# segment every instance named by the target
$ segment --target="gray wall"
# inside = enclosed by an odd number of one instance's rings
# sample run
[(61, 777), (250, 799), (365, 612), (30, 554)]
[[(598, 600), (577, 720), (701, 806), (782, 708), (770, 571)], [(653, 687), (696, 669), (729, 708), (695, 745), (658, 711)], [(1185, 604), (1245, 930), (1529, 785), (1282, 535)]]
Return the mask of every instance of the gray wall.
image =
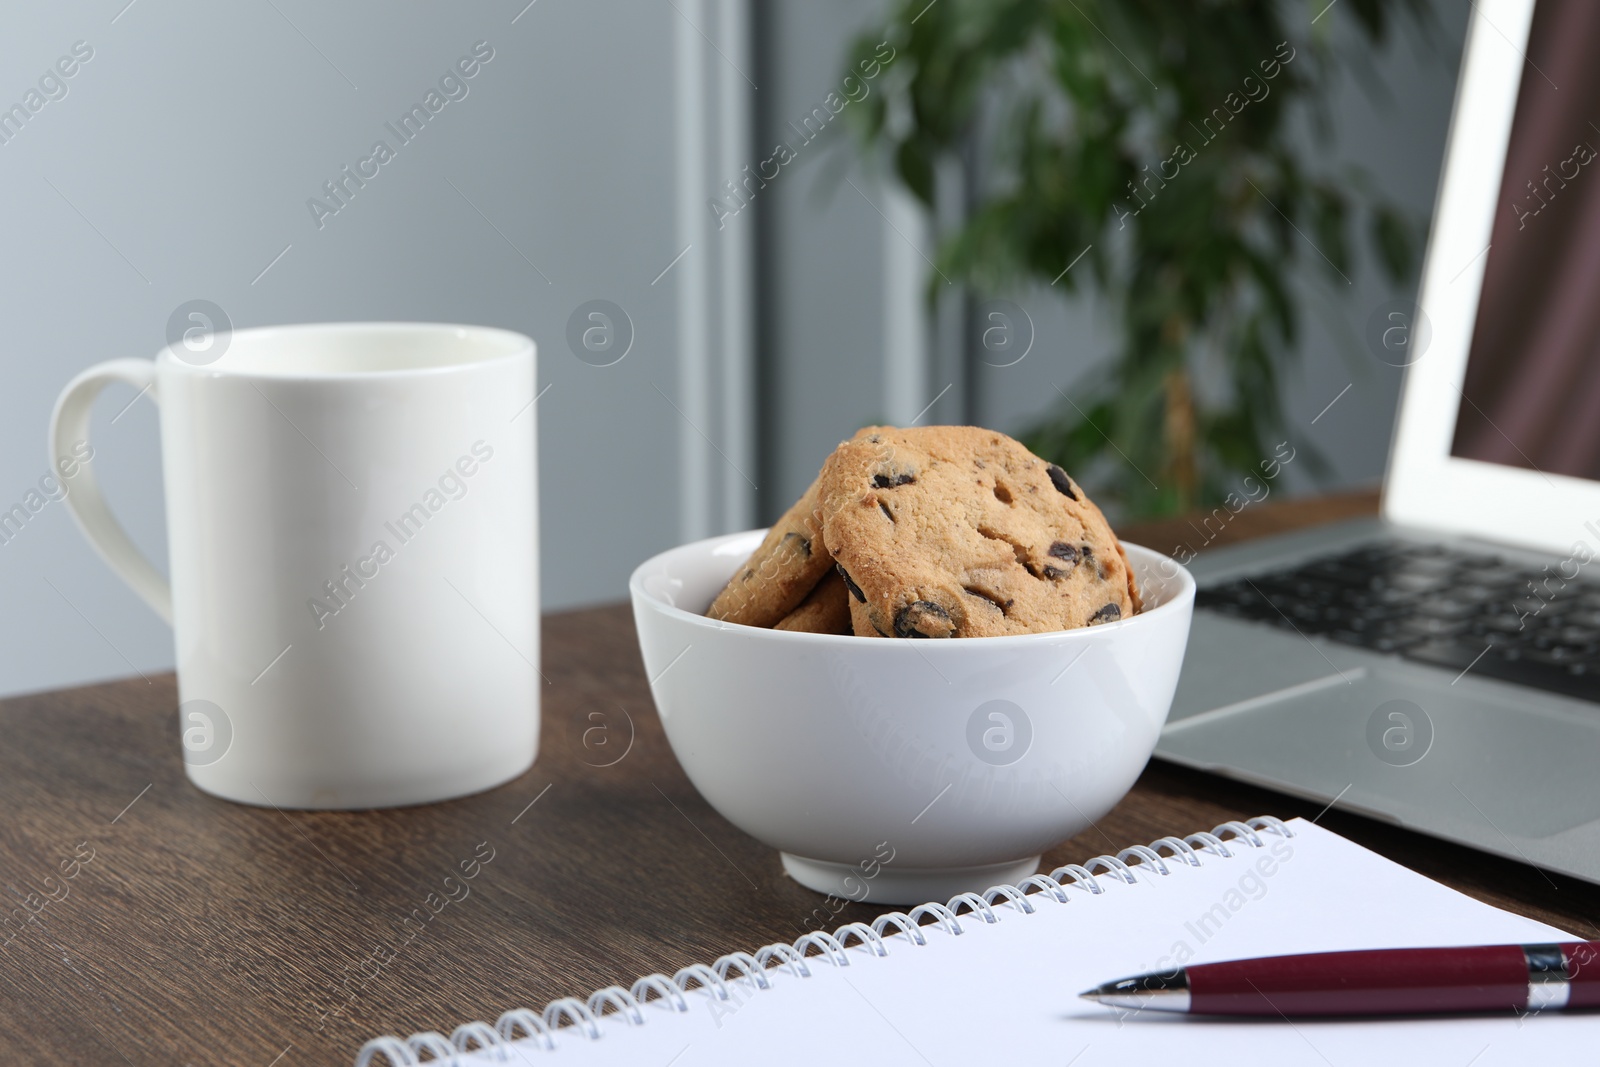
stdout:
[[(650, 284), (680, 249), (674, 211), (674, 8), (645, 0), (524, 5), (526, 1), (450, 6), (381, 3), (224, 5), (116, 0), (110, 3), (14, 6), (0, 38), (0, 103), (11, 104), (80, 39), (95, 55), (0, 151), (6, 238), (0, 257), (0, 323), (4, 323), (0, 411), (0, 507), (9, 507), (46, 471), (45, 428), (57, 391), (74, 373), (99, 360), (155, 353), (174, 307), (197, 296), (221, 304), (236, 326), (336, 319), (410, 319), (479, 322), (521, 330), (539, 341), (541, 488), (546, 606), (619, 598), (632, 563), (677, 541), (680, 418), (664, 398), (677, 392), (676, 277)], [(44, 507), (0, 553), (0, 692), (15, 692), (170, 668), (171, 632), (99, 562), (59, 502)], [(116, 511), (138, 543), (165, 567), (165, 533), (153, 406), (130, 390), (109, 390), (97, 410), (95, 467)], [(344, 164), (353, 163), (479, 39), (496, 53), (456, 100), (319, 231), (305, 204)], [(632, 352), (605, 369), (581, 363), (565, 345), (565, 321), (578, 304), (599, 297), (623, 305), (637, 330)]]

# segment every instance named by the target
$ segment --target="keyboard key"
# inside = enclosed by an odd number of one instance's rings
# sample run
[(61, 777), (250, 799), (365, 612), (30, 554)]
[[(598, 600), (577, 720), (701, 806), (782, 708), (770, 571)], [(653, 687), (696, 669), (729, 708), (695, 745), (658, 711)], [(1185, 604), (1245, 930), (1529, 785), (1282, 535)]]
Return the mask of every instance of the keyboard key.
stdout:
[(1520, 614), (1532, 617), (1551, 617), (1562, 614), (1576, 606), (1576, 602), (1569, 600), (1555, 600), (1547, 601), (1534, 596), (1520, 596), (1511, 601), (1511, 608)]
[(1440, 574), (1429, 574), (1411, 571), (1391, 576), (1388, 581), (1389, 587), (1411, 593), (1434, 593), (1446, 589), (1450, 583), (1447, 576)]
[(1415, 613), (1434, 618), (1452, 620), (1465, 619), (1480, 613), (1482, 609), (1481, 604), (1445, 597), (1423, 599), (1417, 602), (1414, 609)]
[(1528, 661), (1541, 664), (1565, 666), (1575, 662), (1587, 662), (1591, 657), (1591, 651), (1586, 647), (1578, 647), (1563, 645), (1554, 645), (1548, 648), (1535, 648), (1524, 652), (1523, 657)]
[(1516, 615), (1507, 613), (1481, 615), (1474, 619), (1471, 627), (1474, 632), (1487, 633), (1512, 634), (1521, 632), (1527, 628), (1525, 621)]
[(1406, 607), (1421, 601), (1424, 597), (1414, 592), (1391, 588), (1370, 588), (1353, 597), (1348, 591), (1343, 598), (1351, 602), (1376, 604), (1391, 607)]
[(1401, 632), (1422, 637), (1451, 637), (1467, 631), (1470, 624), (1464, 619), (1450, 619), (1422, 616), (1406, 619), (1399, 624)]

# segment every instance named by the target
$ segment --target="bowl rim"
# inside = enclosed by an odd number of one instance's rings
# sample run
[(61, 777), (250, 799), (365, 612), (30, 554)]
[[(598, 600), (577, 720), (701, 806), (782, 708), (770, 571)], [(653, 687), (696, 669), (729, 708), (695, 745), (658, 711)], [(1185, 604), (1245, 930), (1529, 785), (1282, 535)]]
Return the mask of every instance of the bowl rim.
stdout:
[[(1179, 582), (1179, 588), (1164, 603), (1115, 622), (1046, 632), (916, 642), (918, 650), (934, 648), (981, 648), (994, 650), (1031, 644), (1051, 644), (1061, 641), (1084, 640), (1106, 635), (1173, 615), (1191, 613), (1197, 583), (1187, 567), (1175, 559), (1156, 550), (1119, 539), (1123, 550), (1148, 556), (1153, 567), (1167, 561), (1177, 570), (1171, 579)], [(858, 647), (864, 639), (852, 634), (824, 634), (759, 627), (718, 620), (669, 604), (645, 588), (646, 571), (658, 571), (665, 557), (693, 548), (710, 549), (738, 538), (765, 536), (767, 527), (724, 534), (681, 544), (653, 555), (638, 565), (629, 577), (628, 589), (636, 613), (642, 603), (663, 616), (703, 629), (740, 632), (755, 639), (808, 643), (821, 646)], [(910, 642), (911, 638), (889, 638), (887, 645)]]

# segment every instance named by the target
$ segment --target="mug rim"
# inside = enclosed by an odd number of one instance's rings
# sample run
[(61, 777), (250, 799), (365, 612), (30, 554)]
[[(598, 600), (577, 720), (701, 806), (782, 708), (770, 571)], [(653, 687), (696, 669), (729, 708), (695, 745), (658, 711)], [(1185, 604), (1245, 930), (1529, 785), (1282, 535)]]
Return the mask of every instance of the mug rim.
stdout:
[(159, 369), (208, 377), (268, 378), (280, 380), (327, 381), (425, 377), (464, 372), (503, 362), (526, 358), (536, 353), (537, 345), (530, 336), (505, 328), (475, 324), (428, 321), (381, 320), (335, 321), (263, 325), (229, 330), (230, 344), (239, 339), (258, 341), (299, 334), (369, 334), (381, 331), (442, 335), (458, 341), (478, 342), (497, 341), (507, 350), (457, 362), (432, 365), (361, 370), (307, 371), (303, 369), (276, 370), (269, 366), (239, 367), (226, 365), (226, 359), (199, 365), (174, 354), (175, 341), (159, 347), (154, 358)]

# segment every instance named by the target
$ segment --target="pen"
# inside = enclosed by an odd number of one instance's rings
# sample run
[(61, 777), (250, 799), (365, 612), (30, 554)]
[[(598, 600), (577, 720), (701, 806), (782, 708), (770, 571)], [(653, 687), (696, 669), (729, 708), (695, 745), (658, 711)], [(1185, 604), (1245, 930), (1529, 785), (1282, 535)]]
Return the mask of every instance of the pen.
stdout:
[(1325, 1015), (1374, 1015), (1512, 1010), (1524, 1012), (1600, 1006), (1600, 941), (1544, 944), (1348, 951), (1271, 957), (1202, 964), (1115, 980), (1080, 994), (1084, 998), (1113, 1007), (1199, 1014), (1254, 1016)]

